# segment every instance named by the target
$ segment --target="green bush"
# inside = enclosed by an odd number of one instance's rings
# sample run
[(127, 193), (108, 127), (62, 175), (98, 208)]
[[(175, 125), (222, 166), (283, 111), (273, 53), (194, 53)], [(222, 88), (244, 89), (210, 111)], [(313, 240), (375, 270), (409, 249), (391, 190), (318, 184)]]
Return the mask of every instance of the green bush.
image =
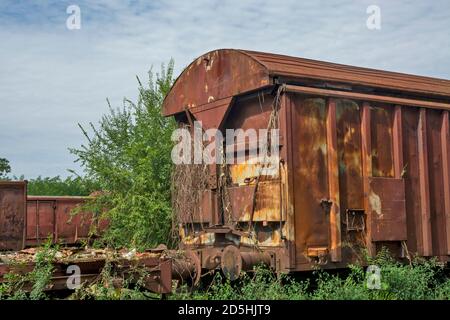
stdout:
[(11, 172), (11, 168), (9, 162), (6, 158), (0, 158), (0, 180), (3, 179), (7, 179), (7, 174)]
[[(28, 195), (32, 195), (59, 196), (87, 196), (93, 192), (98, 190), (99, 186), (95, 182), (82, 177), (74, 177), (70, 176), (64, 179), (59, 176), (53, 177), (43, 177), (39, 176), (38, 178), (28, 180), (27, 191)], [(18, 179), (23, 181), (24, 177), (23, 176)]]
[(151, 71), (149, 74), (149, 80), (146, 87), (138, 80), (139, 97), (137, 104), (125, 99), (123, 108), (113, 108), (109, 105), (109, 113), (104, 115), (97, 126), (90, 124), (90, 132), (81, 126), (80, 127), (88, 143), (77, 149), (70, 149), (82, 166), (87, 179), (98, 183), (101, 193), (87, 205), (87, 209), (102, 212), (109, 221), (109, 227), (104, 236), (104, 240), (110, 245), (116, 247), (134, 247), (143, 249), (153, 247), (161, 243), (169, 243), (171, 225), (170, 178), (172, 169), (171, 152), (172, 146), (171, 135), (176, 126), (173, 119), (163, 117), (161, 111), (163, 99), (173, 83), (173, 60), (166, 68), (162, 66), (161, 73), (156, 75), (156, 81)]
[(35, 258), (35, 266), (33, 271), (27, 276), (28, 280), (32, 285), (32, 289), (30, 293), (30, 300), (40, 300), (46, 298), (45, 290), (50, 283), (51, 278), (54, 270), (53, 262), (58, 248), (57, 246), (53, 246), (50, 238), (43, 247), (42, 250), (37, 252)]
[(331, 275), (325, 271), (317, 271), (317, 287), (310, 296), (312, 300), (367, 300), (370, 296), (370, 292), (366, 288), (365, 272), (360, 266), (350, 266), (351, 271), (350, 274), (343, 278), (338, 275)]

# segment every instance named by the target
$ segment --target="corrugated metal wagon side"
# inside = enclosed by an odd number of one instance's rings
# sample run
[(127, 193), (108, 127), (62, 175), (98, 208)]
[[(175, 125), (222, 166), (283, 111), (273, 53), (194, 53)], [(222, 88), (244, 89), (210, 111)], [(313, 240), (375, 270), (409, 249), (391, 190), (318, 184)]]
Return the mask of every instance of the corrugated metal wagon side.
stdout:
[(384, 246), (396, 257), (403, 259), (416, 255), (448, 261), (450, 252), (450, 165), (449, 143), (450, 81), (342, 65), (258, 52), (226, 49), (210, 52), (198, 58), (182, 73), (165, 99), (163, 114), (174, 117), (181, 126), (194, 132), (193, 121), (201, 121), (204, 131), (216, 128), (225, 136), (228, 129), (256, 130), (279, 129), (279, 157), (276, 167), (269, 170), (253, 159), (254, 138), (246, 135), (244, 143), (234, 140), (224, 142), (223, 150), (244, 150), (244, 163), (207, 165), (207, 182), (191, 193), (199, 193), (194, 207), (180, 209), (178, 223), (183, 247), (195, 250), (201, 258), (203, 269), (221, 268), (233, 277), (242, 270), (262, 261), (279, 271), (311, 270), (318, 265), (324, 268), (340, 268), (362, 258), (362, 248), (373, 256)]
[(68, 244), (74, 244), (82, 240), (87, 240), (93, 223), (99, 223), (94, 218), (94, 214), (90, 212), (77, 212), (75, 215), (75, 210), (79, 209), (90, 197), (70, 196), (28, 196), (27, 201), (27, 215), (26, 246), (32, 246), (42, 244), (50, 237), (53, 242)]
[(26, 214), (27, 181), (0, 181), (0, 250), (18, 250), (23, 249), (25, 242)]

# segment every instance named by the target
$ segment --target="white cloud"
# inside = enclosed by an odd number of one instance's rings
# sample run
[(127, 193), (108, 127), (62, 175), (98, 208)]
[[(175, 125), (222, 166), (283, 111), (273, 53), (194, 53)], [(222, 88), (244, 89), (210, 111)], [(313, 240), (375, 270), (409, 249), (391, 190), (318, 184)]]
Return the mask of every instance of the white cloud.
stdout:
[[(0, 3), (0, 156), (10, 158), (14, 173), (28, 176), (66, 174), (65, 169), (74, 167), (67, 147), (78, 146), (84, 141), (76, 123), (96, 122), (106, 110), (105, 98), (109, 97), (114, 105), (120, 105), (124, 96), (134, 99), (136, 95), (135, 74), (143, 78), (152, 64), (157, 71), (160, 64), (174, 57), (178, 72), (196, 57), (212, 49), (228, 47), (266, 51), (349, 64), (446, 78), (450, 78), (450, 4), (446, 1), (333, 1), (310, 1), (302, 3), (293, 0), (283, 1), (208, 1), (204, 0), (193, 3), (189, 1), (72, 1), (30, 6), (10, 1)], [(78, 4), (81, 8), (82, 30), (70, 31), (65, 28), (66, 8), (69, 4)], [(382, 21), (381, 30), (373, 31), (366, 29), (366, 7), (372, 4), (380, 5)]]

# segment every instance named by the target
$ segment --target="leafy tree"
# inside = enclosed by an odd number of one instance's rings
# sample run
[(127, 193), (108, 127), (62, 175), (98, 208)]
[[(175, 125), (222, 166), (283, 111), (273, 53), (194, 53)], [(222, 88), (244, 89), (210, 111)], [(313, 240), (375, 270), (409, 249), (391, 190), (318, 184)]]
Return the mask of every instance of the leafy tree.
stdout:
[(4, 158), (0, 158), (0, 179), (2, 179), (6, 178), (6, 175), (11, 172), (11, 168), (8, 160)]
[(160, 74), (156, 74), (156, 79), (150, 70), (148, 83), (145, 87), (138, 78), (139, 95), (136, 104), (125, 98), (122, 108), (112, 108), (108, 100), (109, 112), (103, 116), (96, 126), (90, 123), (90, 133), (83, 126), (79, 125), (88, 143), (78, 148), (70, 149), (82, 166), (87, 178), (97, 182), (102, 191), (88, 206), (93, 210), (102, 211), (109, 220), (109, 227), (103, 238), (112, 246), (133, 246), (139, 248), (146, 248), (168, 242), (171, 226), (170, 179), (172, 164), (170, 155), (172, 146), (171, 137), (175, 125), (173, 120), (162, 116), (161, 109), (163, 100), (173, 82), (173, 61), (171, 60), (166, 68), (162, 65)]
[[(90, 194), (95, 191), (99, 190), (99, 186), (94, 182), (88, 179), (79, 176), (75, 177), (70, 176), (64, 179), (59, 176), (51, 177), (43, 177), (39, 176), (38, 178), (28, 180), (28, 194), (31, 195), (63, 196), (86, 196)], [(24, 179), (23, 177), (20, 177), (20, 181)]]

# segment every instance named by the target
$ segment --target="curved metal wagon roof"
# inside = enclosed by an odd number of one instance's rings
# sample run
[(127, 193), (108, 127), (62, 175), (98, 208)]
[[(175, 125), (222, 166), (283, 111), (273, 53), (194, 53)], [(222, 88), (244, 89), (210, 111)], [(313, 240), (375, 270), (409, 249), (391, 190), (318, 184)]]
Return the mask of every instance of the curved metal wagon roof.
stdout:
[(186, 108), (194, 108), (210, 102), (230, 97), (243, 92), (250, 91), (273, 84), (275, 78), (280, 78), (282, 82), (300, 80), (318, 80), (336, 83), (362, 86), (443, 98), (450, 98), (450, 80), (371, 69), (276, 54), (234, 49), (219, 49), (207, 53), (194, 60), (179, 76), (165, 99), (163, 107), (163, 114), (168, 116), (181, 112)]

